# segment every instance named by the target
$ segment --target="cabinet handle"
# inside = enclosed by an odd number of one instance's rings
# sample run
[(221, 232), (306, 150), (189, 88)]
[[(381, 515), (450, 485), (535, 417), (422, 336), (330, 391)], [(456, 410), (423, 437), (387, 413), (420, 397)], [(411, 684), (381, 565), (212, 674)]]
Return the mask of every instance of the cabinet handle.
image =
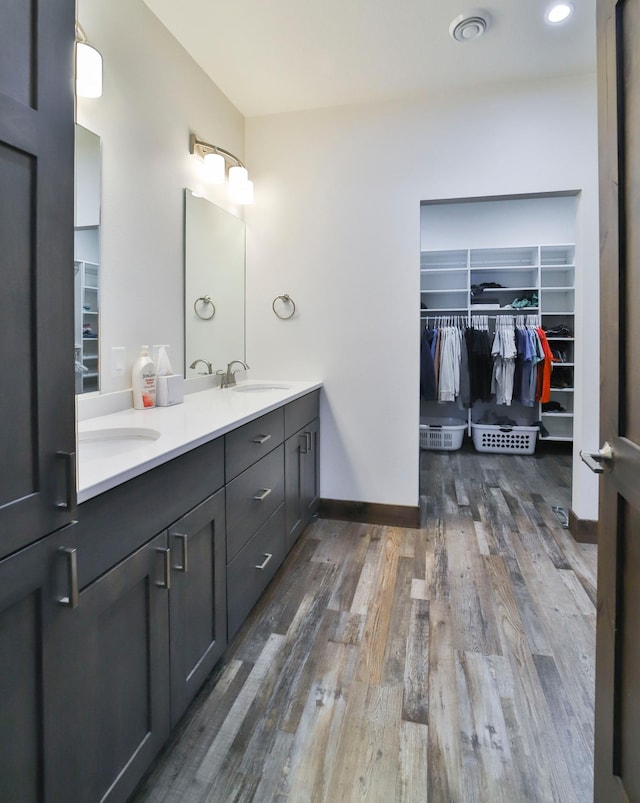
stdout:
[(154, 584), (157, 586), (169, 590), (171, 586), (170, 575), (171, 566), (170, 561), (170, 548), (156, 548), (155, 552), (162, 554), (164, 557), (164, 580)]
[(64, 557), (66, 561), (68, 596), (58, 598), (58, 603), (64, 606), (74, 609), (78, 607), (79, 600), (78, 585), (77, 562), (77, 552), (75, 548), (60, 547), (59, 551)]
[(253, 439), (253, 443), (255, 444), (262, 445), (272, 437), (271, 434), (264, 434)]
[(262, 564), (254, 566), (258, 570), (264, 570), (267, 565), (274, 555), (270, 553), (262, 553), (265, 555), (265, 559)]
[(172, 533), (173, 537), (179, 540), (182, 546), (182, 564), (174, 564), (173, 568), (186, 574), (188, 571), (188, 534), (178, 533)]
[(272, 491), (272, 489), (268, 488), (267, 489), (263, 489), (262, 493), (258, 494), (253, 497), (254, 500), (261, 502), (265, 500), (269, 495)]
[(312, 433), (309, 431), (305, 431), (304, 433), (305, 437), (307, 440), (307, 452), (311, 452), (313, 449)]
[(307, 433), (303, 433), (298, 436), (305, 441), (303, 443), (299, 448), (299, 450), (301, 454), (307, 454), (309, 450), (309, 445), (307, 437), (306, 438)]
[(64, 501), (58, 502), (55, 507), (62, 510), (73, 511), (77, 506), (76, 473), (76, 452), (57, 451), (57, 456), (63, 460), (65, 469), (64, 474), (64, 487), (65, 485)]

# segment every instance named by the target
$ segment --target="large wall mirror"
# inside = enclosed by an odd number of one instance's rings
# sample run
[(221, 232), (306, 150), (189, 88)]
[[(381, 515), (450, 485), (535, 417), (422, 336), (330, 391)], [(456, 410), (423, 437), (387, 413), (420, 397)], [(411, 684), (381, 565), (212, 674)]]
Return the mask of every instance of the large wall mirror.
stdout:
[(74, 229), (74, 313), (76, 393), (84, 393), (99, 390), (99, 339), (100, 317), (100, 239), (101, 173), (100, 138), (92, 132), (76, 124), (75, 129), (75, 206)]
[(245, 358), (245, 225), (243, 221), (187, 189), (185, 193), (185, 374), (187, 378), (225, 368), (230, 361)]

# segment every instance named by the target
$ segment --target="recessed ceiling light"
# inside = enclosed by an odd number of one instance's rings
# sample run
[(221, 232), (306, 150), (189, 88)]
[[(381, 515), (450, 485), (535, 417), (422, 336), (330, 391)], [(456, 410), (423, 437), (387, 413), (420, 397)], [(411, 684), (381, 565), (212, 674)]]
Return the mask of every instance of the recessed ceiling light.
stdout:
[(574, 8), (571, 3), (560, 2), (562, 3), (555, 3), (551, 6), (550, 6), (545, 14), (545, 19), (548, 23), (555, 24), (561, 23), (567, 20), (572, 15)]
[(461, 42), (467, 42), (481, 37), (488, 29), (490, 22), (490, 16), (487, 11), (479, 10), (476, 10), (461, 14), (452, 21), (449, 28), (449, 33), (454, 40)]

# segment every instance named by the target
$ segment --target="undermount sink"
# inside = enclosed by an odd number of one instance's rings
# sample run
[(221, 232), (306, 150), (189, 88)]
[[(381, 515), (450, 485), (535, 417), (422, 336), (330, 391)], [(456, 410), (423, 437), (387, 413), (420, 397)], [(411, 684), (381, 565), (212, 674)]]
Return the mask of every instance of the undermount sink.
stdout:
[(247, 383), (245, 384), (240, 384), (232, 388), (235, 392), (244, 393), (263, 392), (275, 390), (288, 390), (291, 386), (286, 384), (266, 383)]
[(78, 433), (78, 448), (84, 458), (105, 458), (125, 453), (139, 448), (160, 438), (160, 431), (151, 428), (139, 427), (122, 427), (118, 428), (107, 428), (82, 431)]

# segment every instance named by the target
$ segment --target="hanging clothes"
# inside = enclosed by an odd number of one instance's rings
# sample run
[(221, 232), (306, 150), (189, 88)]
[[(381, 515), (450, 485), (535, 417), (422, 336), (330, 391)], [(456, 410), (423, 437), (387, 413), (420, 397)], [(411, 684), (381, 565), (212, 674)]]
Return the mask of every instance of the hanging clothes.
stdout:
[(479, 324), (472, 322), (472, 327), (465, 332), (469, 377), (469, 400), (471, 404), (477, 401), (491, 401), (491, 374), (492, 368), (491, 343), (488, 328), (477, 328)]
[(432, 344), (436, 336), (436, 330), (426, 326), (422, 336), (421, 342), (420, 383), (420, 390), (422, 398), (428, 401), (432, 401), (436, 400), (436, 380), (434, 362), (432, 350)]
[(543, 352), (543, 356), (541, 368), (538, 372), (538, 380), (537, 385), (536, 400), (544, 403), (548, 402), (550, 398), (551, 378), (553, 359), (552, 352), (547, 340), (545, 332), (540, 326), (536, 330)]
[(515, 363), (517, 352), (513, 322), (509, 321), (499, 320), (494, 337), (491, 353), (494, 359), (491, 388), (496, 398), (496, 404), (511, 406), (514, 385)]
[(421, 395), (424, 400), (445, 403), (457, 401), (461, 406), (469, 406), (470, 386), (468, 360), (465, 343), (464, 330), (467, 324), (464, 320), (454, 317), (434, 318), (433, 326), (425, 328), (421, 341), (421, 360), (420, 383)]

